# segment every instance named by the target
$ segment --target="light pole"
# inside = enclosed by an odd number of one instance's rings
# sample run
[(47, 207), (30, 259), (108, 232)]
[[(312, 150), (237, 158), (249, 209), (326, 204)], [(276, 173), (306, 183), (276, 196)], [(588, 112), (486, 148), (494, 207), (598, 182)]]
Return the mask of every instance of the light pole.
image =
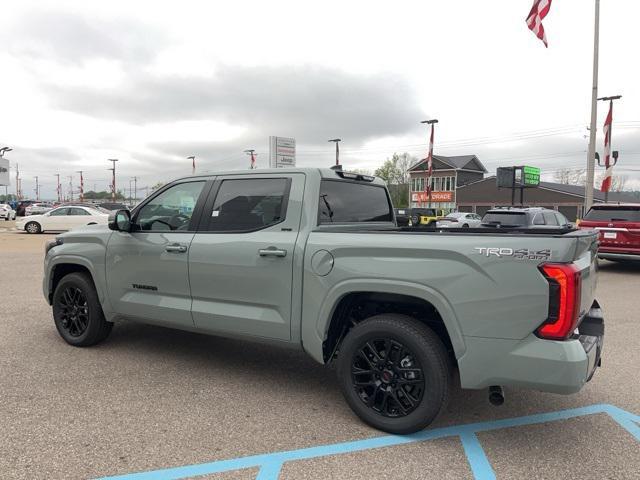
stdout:
[(597, 119), (597, 95), (598, 73), (599, 47), (599, 20), (600, 0), (595, 0), (594, 46), (593, 55), (592, 89), (591, 108), (590, 131), (587, 165), (587, 172), (585, 188), (585, 192), (584, 215), (593, 204), (595, 158), (596, 125)]
[(331, 139), (327, 141), (330, 142), (334, 142), (335, 144), (335, 153), (336, 161), (335, 165), (336, 167), (340, 167), (339, 158), (339, 142), (341, 142), (341, 139), (339, 138), (334, 138), (336, 139)]
[(247, 149), (243, 151), (248, 155), (250, 155), (250, 169), (254, 169), (256, 168), (255, 149)]
[(71, 174), (68, 178), (69, 178), (69, 201), (73, 201), (73, 184), (72, 180), (73, 178)]
[(431, 126), (431, 130), (429, 144), (427, 160), (425, 167), (429, 168), (428, 169), (428, 173), (425, 179), (425, 190), (427, 191), (428, 205), (431, 208), (431, 185), (432, 169), (433, 155), (434, 133), (435, 124), (438, 123), (438, 119), (427, 120), (421, 121), (421, 124), (426, 124)]
[(36, 185), (35, 189), (36, 197), (36, 201), (39, 201), (39, 181), (38, 176), (33, 177), (35, 178)]
[(116, 163), (119, 159), (108, 159), (108, 161), (112, 162), (113, 167), (107, 170), (113, 171), (112, 172), (112, 182), (111, 186), (112, 194), (111, 193), (112, 202), (116, 202)]
[(195, 175), (195, 168), (196, 170), (195, 161), (195, 156), (189, 156), (185, 158), (192, 160), (192, 175)]

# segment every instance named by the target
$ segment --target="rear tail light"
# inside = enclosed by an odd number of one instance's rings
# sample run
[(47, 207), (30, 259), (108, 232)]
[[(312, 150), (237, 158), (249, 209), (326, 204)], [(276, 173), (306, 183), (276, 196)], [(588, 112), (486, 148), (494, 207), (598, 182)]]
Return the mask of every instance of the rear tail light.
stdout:
[(566, 340), (576, 328), (579, 318), (581, 294), (581, 275), (579, 270), (574, 264), (564, 264), (546, 263), (539, 267), (541, 271), (549, 283), (549, 315), (546, 321), (535, 331), (540, 338), (555, 340)]

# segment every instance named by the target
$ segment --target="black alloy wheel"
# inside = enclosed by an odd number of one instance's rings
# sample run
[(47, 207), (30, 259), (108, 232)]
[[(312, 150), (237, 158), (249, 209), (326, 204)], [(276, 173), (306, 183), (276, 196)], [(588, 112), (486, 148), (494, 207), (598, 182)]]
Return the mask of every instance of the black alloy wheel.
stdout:
[(61, 308), (60, 317), (60, 326), (72, 337), (80, 337), (87, 329), (89, 321), (89, 312), (86, 295), (78, 288), (73, 286), (69, 286), (63, 291), (59, 303)]
[(353, 356), (351, 373), (353, 386), (358, 396), (365, 405), (379, 414), (386, 417), (403, 417), (411, 413), (421, 403), (425, 388), (425, 381), (423, 371), (414, 354), (403, 344), (398, 341), (387, 338), (380, 338), (368, 341), (361, 346)]
[(386, 313), (373, 316), (358, 323), (348, 331), (338, 350), (336, 362), (338, 382), (346, 401), (357, 416), (366, 423), (385, 432), (397, 434), (408, 434), (423, 429), (431, 423), (447, 403), (451, 378), (449, 357), (443, 342), (431, 328), (420, 320), (402, 314)]
[(66, 275), (59, 281), (53, 294), (52, 301), (54, 323), (60, 335), (68, 344), (79, 347), (91, 346), (102, 342), (111, 332), (114, 323), (106, 321), (92, 278), (87, 272), (75, 272)]

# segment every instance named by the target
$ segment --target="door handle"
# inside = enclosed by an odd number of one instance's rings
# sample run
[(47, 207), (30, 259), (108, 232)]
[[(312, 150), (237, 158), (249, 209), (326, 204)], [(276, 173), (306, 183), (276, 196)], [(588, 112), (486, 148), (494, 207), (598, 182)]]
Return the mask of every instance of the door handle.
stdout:
[(269, 247), (265, 249), (261, 249), (258, 251), (260, 256), (266, 256), (285, 257), (287, 253), (287, 251), (283, 249), (279, 249), (276, 247)]
[(183, 253), (187, 251), (187, 246), (183, 245), (175, 244), (171, 244), (173, 245), (168, 245), (165, 247), (165, 251), (173, 253)]

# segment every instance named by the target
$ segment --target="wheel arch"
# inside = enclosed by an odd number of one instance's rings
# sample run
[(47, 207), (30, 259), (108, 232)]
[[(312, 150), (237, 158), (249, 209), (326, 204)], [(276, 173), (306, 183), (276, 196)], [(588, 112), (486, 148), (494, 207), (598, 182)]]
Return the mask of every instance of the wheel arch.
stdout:
[(101, 303), (103, 303), (104, 295), (99, 282), (96, 282), (96, 276), (92, 266), (85, 259), (79, 258), (59, 258), (50, 266), (46, 287), (46, 298), (50, 305), (52, 304), (53, 294), (58, 284), (63, 277), (71, 273), (75, 273), (79, 272), (88, 274), (95, 288)]
[(346, 333), (353, 326), (354, 314), (356, 323), (376, 314), (385, 313), (403, 313), (418, 319), (431, 327), (443, 341), (455, 359), (459, 358), (464, 354), (465, 345), (460, 327), (454, 312), (447, 300), (438, 291), (426, 286), (408, 282), (388, 281), (378, 279), (367, 281), (347, 281), (335, 286), (326, 297), (320, 310), (316, 325), (316, 339), (306, 338), (303, 327), (303, 346), (316, 360), (326, 363), (330, 362)]

